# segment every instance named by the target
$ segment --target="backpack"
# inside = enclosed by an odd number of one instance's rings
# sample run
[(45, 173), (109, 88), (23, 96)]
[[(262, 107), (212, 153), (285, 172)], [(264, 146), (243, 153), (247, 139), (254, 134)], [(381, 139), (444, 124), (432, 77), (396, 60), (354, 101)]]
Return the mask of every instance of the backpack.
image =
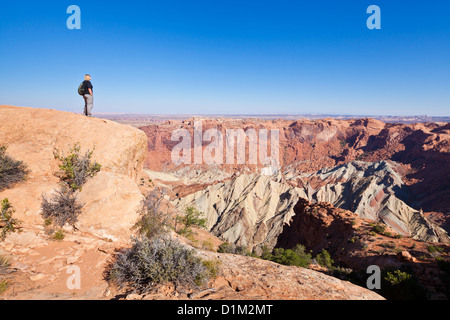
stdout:
[(82, 96), (83, 96), (88, 93), (88, 92), (84, 86), (84, 82), (82, 82), (78, 88), (78, 94)]

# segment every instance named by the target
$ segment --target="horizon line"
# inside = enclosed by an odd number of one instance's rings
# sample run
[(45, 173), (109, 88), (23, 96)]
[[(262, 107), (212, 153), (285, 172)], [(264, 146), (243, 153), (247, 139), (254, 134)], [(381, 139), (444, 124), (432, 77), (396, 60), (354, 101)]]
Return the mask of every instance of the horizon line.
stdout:
[(125, 115), (148, 116), (153, 116), (157, 117), (164, 116), (216, 116), (224, 116), (228, 117), (233, 116), (244, 116), (248, 117), (253, 116), (291, 116), (295, 117), (300, 116), (313, 116), (320, 117), (324, 116), (339, 117), (359, 117), (363, 118), (382, 117), (400, 117), (433, 118), (450, 118), (450, 116), (444, 115), (435, 116), (431, 115), (399, 115), (386, 115), (388, 114), (381, 115), (359, 114), (336, 114), (322, 113), (324, 114), (316, 113), (253, 113), (197, 113), (177, 114), (169, 113), (165, 114), (143, 113), (136, 113), (132, 112), (128, 113), (122, 112), (95, 112), (92, 114), (103, 115)]

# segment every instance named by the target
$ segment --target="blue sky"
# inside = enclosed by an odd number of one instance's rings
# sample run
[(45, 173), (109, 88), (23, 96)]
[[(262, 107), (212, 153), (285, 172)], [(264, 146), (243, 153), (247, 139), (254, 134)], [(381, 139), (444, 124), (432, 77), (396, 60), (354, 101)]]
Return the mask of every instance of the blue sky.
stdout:
[[(353, 0), (331, 1), (247, 1), (243, 0), (173, 1), (17, 1), (1, 2), (0, 11), (0, 104), (49, 108), (77, 112), (82, 112), (83, 101), (76, 91), (86, 72), (92, 74), (94, 89), (94, 112), (168, 114), (217, 114), (221, 113), (244, 114), (292, 113), (384, 115), (450, 115), (450, 1)], [(381, 8), (381, 30), (370, 30), (366, 27), (367, 7), (374, 4)], [(81, 10), (81, 30), (68, 30), (66, 8), (77, 4)]]

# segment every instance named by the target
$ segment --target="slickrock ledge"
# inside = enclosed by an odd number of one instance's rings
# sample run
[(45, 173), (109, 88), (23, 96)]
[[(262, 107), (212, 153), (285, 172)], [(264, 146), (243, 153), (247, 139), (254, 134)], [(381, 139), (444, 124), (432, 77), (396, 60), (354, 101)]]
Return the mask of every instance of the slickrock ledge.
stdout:
[(0, 192), (0, 199), (8, 198), (16, 210), (15, 217), (27, 225), (42, 225), (42, 219), (40, 215), (40, 207), (43, 194), (48, 195), (58, 188), (59, 179), (54, 175), (58, 170), (59, 161), (54, 157), (55, 150), (66, 155), (75, 144), (79, 143), (82, 153), (88, 150), (94, 150), (92, 158), (102, 165), (101, 172), (87, 183), (77, 197), (84, 204), (83, 213), (77, 226), (80, 230), (87, 231), (106, 238), (127, 240), (130, 235), (130, 226), (136, 221), (137, 215), (136, 211), (143, 197), (137, 185), (146, 153), (147, 139), (143, 132), (130, 126), (122, 125), (114, 122), (61, 111), (8, 106), (0, 106), (0, 145), (7, 146), (7, 153), (15, 159), (23, 161), (30, 171), (27, 180), (18, 184), (11, 189)]

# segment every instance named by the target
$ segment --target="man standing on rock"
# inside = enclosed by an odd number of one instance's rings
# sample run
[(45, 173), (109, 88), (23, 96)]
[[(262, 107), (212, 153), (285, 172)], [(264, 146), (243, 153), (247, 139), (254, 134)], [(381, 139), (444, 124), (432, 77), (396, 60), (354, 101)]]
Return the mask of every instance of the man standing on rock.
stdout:
[(79, 94), (82, 95), (85, 101), (84, 114), (86, 116), (90, 117), (93, 115), (91, 114), (93, 107), (93, 86), (90, 80), (91, 80), (91, 76), (87, 74), (85, 75), (85, 79), (83, 82), (80, 86), (79, 90)]

